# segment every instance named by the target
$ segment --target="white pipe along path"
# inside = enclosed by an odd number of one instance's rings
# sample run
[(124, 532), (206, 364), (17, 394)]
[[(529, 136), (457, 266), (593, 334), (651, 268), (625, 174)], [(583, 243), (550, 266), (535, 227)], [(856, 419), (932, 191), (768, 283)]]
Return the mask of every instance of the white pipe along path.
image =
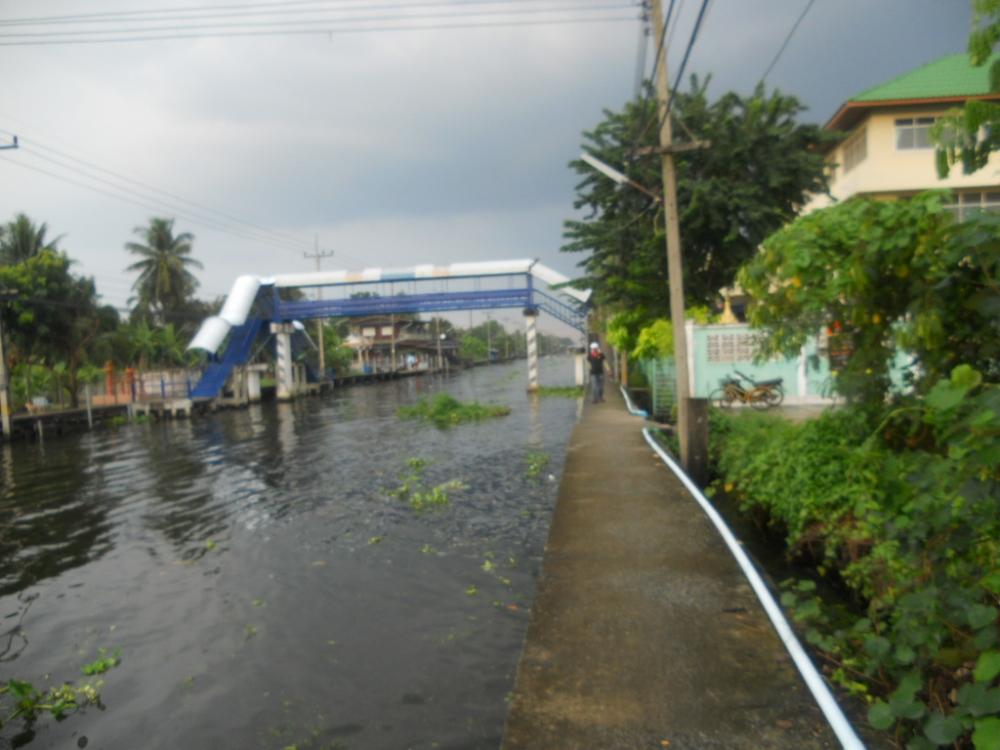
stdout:
[(761, 577), (740, 544), (719, 513), (680, 467), (656, 441), (649, 428), (643, 428), (643, 435), (647, 442), (687, 488), (717, 529), (745, 575), (802, 677), (842, 746), (846, 750), (866, 750), (864, 745), (843, 713), (829, 689), (803, 648)]

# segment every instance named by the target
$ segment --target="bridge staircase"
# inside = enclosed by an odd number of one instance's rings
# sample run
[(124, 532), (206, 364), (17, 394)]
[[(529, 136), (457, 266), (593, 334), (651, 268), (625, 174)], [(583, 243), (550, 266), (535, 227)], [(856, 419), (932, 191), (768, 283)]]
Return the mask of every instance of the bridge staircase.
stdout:
[(245, 364), (250, 356), (253, 345), (264, 322), (262, 318), (248, 318), (245, 323), (232, 329), (227, 348), (219, 361), (210, 363), (197, 384), (191, 391), (191, 398), (214, 398), (219, 395), (234, 367)]

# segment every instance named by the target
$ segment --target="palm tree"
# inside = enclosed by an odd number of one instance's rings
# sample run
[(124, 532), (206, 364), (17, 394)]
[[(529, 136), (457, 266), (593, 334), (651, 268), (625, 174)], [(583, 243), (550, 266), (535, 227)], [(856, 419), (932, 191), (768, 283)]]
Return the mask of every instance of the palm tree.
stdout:
[(139, 309), (149, 311), (158, 323), (164, 324), (168, 315), (182, 306), (198, 287), (198, 281), (188, 268), (203, 268), (202, 264), (190, 256), (194, 237), (189, 233), (173, 234), (173, 219), (157, 218), (153, 217), (147, 227), (136, 227), (134, 231), (145, 243), (129, 242), (124, 246), (129, 252), (140, 257), (139, 261), (129, 266), (126, 271), (139, 271), (139, 276), (133, 285)]
[(44, 250), (57, 251), (57, 246), (61, 236), (50, 241), (46, 241), (47, 224), (43, 223), (37, 226), (26, 214), (20, 213), (4, 227), (0, 228), (0, 265), (13, 265), (24, 261), (38, 254)]

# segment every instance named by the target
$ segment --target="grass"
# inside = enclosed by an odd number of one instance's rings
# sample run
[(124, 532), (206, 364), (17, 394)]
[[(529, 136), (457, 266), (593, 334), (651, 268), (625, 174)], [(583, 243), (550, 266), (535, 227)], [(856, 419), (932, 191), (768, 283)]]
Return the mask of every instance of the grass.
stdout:
[(537, 395), (545, 397), (554, 397), (575, 398), (584, 396), (584, 388), (581, 386), (541, 386), (537, 391)]
[(399, 408), (396, 414), (402, 419), (418, 419), (431, 422), (440, 427), (447, 427), (468, 422), (477, 422), (510, 414), (510, 407), (474, 402), (464, 404), (448, 394), (440, 393), (432, 399), (422, 399), (412, 406)]

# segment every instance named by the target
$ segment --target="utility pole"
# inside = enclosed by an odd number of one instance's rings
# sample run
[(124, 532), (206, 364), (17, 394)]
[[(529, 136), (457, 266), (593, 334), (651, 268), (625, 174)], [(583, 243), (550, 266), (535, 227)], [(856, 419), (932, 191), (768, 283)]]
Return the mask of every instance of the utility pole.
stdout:
[(9, 389), (10, 383), (9, 372), (7, 367), (2, 313), (6, 308), (6, 302), (14, 297), (17, 291), (8, 291), (0, 295), (0, 426), (3, 432), (3, 439), (10, 441), (12, 437), (12, 426), (10, 404), (10, 394)]
[[(324, 335), (324, 318), (318, 318), (317, 323), (319, 354), (319, 361), (321, 382), (326, 380), (325, 356)], [(311, 258), (315, 259), (317, 272), (321, 271), (321, 259), (334, 256), (334, 251), (319, 251), (319, 237), (316, 234), (315, 243), (315, 249), (314, 253), (302, 253), (306, 259)], [(317, 302), (322, 298), (321, 287), (317, 287)]]
[[(666, 222), (666, 251), (667, 255), (671, 321), (673, 329), (676, 372), (676, 397), (678, 409), (678, 420), (677, 427), (682, 464), (686, 469), (690, 468), (690, 432), (689, 403), (690, 391), (688, 371), (681, 244), (676, 192), (676, 179), (673, 153), (671, 124), (667, 109), (669, 98), (667, 60), (665, 45), (661, 45), (656, 84), (658, 118), (662, 120), (659, 136), (662, 165), (663, 198)], [(653, 29), (662, 30), (663, 22), (661, 0), (652, 0)]]

